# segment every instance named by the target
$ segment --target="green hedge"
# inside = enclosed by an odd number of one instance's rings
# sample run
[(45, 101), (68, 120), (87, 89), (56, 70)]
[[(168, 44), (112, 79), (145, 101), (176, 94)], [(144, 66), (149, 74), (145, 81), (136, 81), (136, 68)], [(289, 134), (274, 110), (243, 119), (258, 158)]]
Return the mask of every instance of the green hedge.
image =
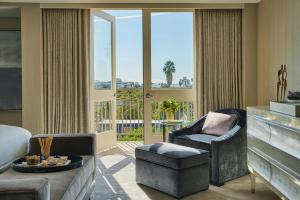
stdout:
[(132, 129), (131, 131), (126, 134), (118, 135), (118, 141), (143, 141), (144, 139), (143, 132), (143, 128), (135, 128), (137, 129)]

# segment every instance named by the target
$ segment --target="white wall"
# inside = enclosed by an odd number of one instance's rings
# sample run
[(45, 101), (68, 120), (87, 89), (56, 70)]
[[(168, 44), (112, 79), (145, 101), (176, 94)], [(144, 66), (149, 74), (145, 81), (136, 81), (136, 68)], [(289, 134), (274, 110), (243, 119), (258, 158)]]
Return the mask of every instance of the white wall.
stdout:
[(22, 45), (22, 112), (22, 123), (23, 127), (29, 130), (34, 134), (43, 132), (43, 123), (44, 125), (43, 116), (43, 102), (42, 73), (42, 36), (41, 13), (40, 4), (27, 4), (21, 8), (21, 23)]
[(258, 47), (257, 51), (258, 59), (258, 67), (257, 71), (258, 81), (258, 105), (268, 105), (270, 100), (276, 100), (276, 94), (277, 72), (281, 64), (286, 64), (288, 76), (287, 90), (300, 91), (300, 16), (300, 0), (262, 0), (258, 7)]
[(245, 107), (250, 106), (257, 106), (257, 4), (246, 4), (243, 13), (243, 51), (243, 87), (244, 105)]

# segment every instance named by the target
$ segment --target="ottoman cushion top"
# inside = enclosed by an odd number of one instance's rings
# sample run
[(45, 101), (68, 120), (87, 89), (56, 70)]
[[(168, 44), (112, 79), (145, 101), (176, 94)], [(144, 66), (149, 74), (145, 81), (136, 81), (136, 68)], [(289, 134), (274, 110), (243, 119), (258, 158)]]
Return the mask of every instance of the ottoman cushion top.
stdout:
[(164, 166), (178, 170), (192, 167), (208, 163), (209, 158), (209, 154), (207, 151), (198, 149), (191, 148), (169, 143), (158, 143), (154, 144), (146, 145), (135, 148), (135, 154), (136, 158), (160, 165)]

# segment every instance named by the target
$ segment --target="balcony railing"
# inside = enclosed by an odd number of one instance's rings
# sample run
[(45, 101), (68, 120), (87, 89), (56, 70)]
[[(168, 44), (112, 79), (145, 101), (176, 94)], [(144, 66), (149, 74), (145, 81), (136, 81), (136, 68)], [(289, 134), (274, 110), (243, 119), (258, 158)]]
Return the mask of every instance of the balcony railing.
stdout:
[[(143, 102), (140, 98), (129, 100), (119, 98), (117, 99), (116, 116), (116, 128), (119, 141), (120, 140), (133, 140), (131, 141), (143, 140), (144, 125), (144, 121)], [(112, 119), (111, 108), (112, 110), (111, 102), (100, 102), (95, 105), (96, 110), (95, 115), (95, 125), (97, 132), (103, 132), (112, 129)], [(161, 121), (167, 119), (165, 114), (160, 108), (160, 104), (163, 102), (152, 102), (152, 134), (162, 134), (162, 128)], [(187, 122), (192, 122), (194, 119), (194, 106), (192, 101), (182, 101), (184, 102), (179, 102), (180, 106), (179, 110), (175, 114), (175, 120), (183, 120)]]

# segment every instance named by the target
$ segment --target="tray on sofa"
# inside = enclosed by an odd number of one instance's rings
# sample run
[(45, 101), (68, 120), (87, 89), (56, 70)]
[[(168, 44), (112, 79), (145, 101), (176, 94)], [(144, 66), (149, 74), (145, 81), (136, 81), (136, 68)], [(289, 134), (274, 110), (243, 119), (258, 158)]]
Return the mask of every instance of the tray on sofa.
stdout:
[(77, 168), (82, 166), (83, 165), (83, 161), (82, 157), (73, 155), (74, 156), (68, 156), (68, 160), (70, 160), (70, 162), (66, 165), (62, 165), (46, 166), (48, 167), (37, 165), (31, 165), (33, 166), (26, 165), (22, 165), (22, 163), (26, 161), (25, 158), (22, 158), (17, 160), (12, 163), (12, 168), (16, 171), (28, 173), (41, 173), (56, 172), (69, 170)]

